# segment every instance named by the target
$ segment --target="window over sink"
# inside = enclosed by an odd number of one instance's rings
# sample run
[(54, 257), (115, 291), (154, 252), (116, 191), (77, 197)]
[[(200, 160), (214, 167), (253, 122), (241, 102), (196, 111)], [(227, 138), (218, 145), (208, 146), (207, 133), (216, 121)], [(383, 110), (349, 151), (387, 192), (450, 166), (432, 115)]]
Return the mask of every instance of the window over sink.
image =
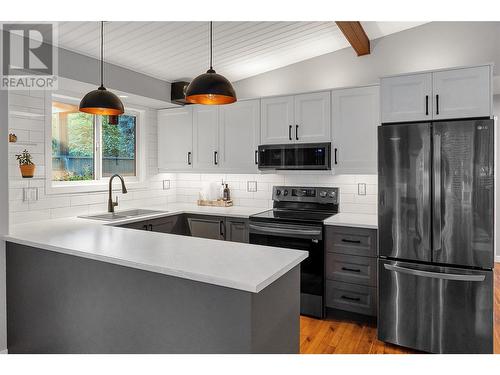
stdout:
[(110, 176), (117, 173), (130, 181), (139, 181), (141, 172), (139, 156), (139, 122), (142, 111), (126, 109), (124, 115), (114, 116), (108, 116), (94, 115), (80, 112), (78, 108), (78, 100), (56, 97), (51, 102), (52, 110), (49, 129), (47, 154), (51, 159), (47, 173), (47, 182), (51, 188), (72, 187), (69, 191), (81, 191), (77, 187), (83, 187), (88, 191), (97, 186), (105, 184)]

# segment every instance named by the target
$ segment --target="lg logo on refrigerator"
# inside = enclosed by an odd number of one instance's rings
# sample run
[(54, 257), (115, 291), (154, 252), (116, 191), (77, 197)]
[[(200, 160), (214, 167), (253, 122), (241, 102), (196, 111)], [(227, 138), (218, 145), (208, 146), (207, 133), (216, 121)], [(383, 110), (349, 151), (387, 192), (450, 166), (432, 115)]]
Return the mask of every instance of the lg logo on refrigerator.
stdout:
[(57, 81), (57, 63), (56, 28), (54, 24), (50, 23), (5, 23), (0, 25), (2, 30), (1, 87), (4, 89), (37, 90), (35, 89), (54, 89)]

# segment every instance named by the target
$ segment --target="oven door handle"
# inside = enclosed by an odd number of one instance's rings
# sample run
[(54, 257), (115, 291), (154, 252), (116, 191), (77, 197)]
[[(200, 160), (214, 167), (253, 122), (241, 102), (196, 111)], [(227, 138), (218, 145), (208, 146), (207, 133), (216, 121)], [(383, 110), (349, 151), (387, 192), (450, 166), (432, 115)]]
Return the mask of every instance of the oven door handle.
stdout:
[(253, 224), (249, 224), (250, 233), (255, 234), (259, 234), (279, 236), (287, 236), (300, 238), (304, 238), (314, 240), (322, 240), (322, 229), (308, 229), (296, 228), (273, 226), (265, 226)]

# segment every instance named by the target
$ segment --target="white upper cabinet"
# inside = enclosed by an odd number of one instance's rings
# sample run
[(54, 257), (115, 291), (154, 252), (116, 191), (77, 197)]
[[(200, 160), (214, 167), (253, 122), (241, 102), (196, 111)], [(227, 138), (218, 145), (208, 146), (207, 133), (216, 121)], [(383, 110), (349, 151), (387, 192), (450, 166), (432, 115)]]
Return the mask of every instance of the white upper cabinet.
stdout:
[(492, 113), (492, 84), (491, 69), (490, 65), (444, 70), (400, 76), (381, 78), (381, 123), (435, 120), (465, 118), (472, 117), (490, 117)]
[(219, 133), (220, 155), (220, 165), (224, 170), (233, 171), (240, 173), (257, 171), (257, 150), (260, 139), (260, 100), (255, 100), (241, 101), (227, 105), (223, 105), (219, 107)]
[(476, 67), (433, 72), (433, 102), (434, 106), (433, 119), (443, 119), (473, 117), (483, 117), (491, 115), (491, 105), (492, 97), (490, 85), (491, 81), (491, 77), (490, 66), (481, 66)]
[(323, 142), (331, 140), (331, 105), (330, 92), (319, 92), (299, 95), (294, 96), (294, 119), (293, 138), (295, 142), (304, 143)]
[(218, 167), (220, 158), (219, 152), (219, 115), (218, 106), (212, 106), (196, 105), (193, 109), (193, 167), (196, 169), (210, 169)]
[(331, 138), (330, 135), (331, 121), (330, 98), (330, 92), (319, 92), (290, 96), (274, 97), (261, 99), (261, 144), (305, 143), (318, 142), (329, 142)]
[(192, 157), (193, 121), (192, 110), (189, 106), (182, 108), (168, 109), (158, 111), (158, 169), (187, 169), (192, 168)]
[(378, 85), (365, 87), (333, 90), (332, 95), (333, 120), (332, 125), (332, 167), (336, 174), (377, 174), (377, 129), (380, 120), (379, 91)]
[(278, 144), (293, 142), (294, 120), (294, 96), (285, 96), (283, 97), (274, 97), (261, 99), (261, 144)]
[(382, 78), (380, 83), (381, 101), (381, 123), (396, 122), (419, 121), (432, 119), (432, 73), (417, 74)]

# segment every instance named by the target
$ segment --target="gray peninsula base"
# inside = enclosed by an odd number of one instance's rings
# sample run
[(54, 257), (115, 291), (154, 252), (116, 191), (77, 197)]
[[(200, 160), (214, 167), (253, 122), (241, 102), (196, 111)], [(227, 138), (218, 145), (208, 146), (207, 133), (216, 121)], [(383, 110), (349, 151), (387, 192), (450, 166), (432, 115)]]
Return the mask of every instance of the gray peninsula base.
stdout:
[(253, 293), (84, 258), (12, 243), (7, 243), (7, 316), (9, 353), (299, 353), (300, 273), (298, 265), (259, 293)]

